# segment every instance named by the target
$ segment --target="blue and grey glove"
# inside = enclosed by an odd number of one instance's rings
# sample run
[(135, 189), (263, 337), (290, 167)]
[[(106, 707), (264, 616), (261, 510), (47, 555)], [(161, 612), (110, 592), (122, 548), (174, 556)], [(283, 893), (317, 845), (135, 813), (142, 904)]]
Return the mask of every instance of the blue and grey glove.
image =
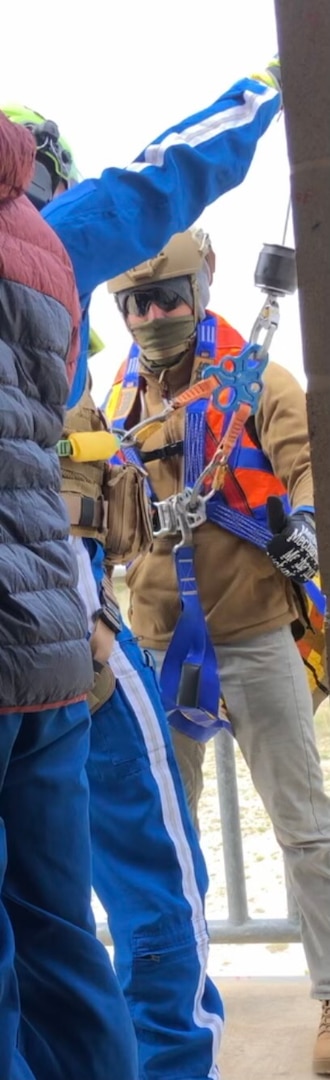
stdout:
[(280, 497), (272, 496), (267, 499), (267, 511), (269, 528), (273, 535), (267, 547), (267, 553), (276, 567), (286, 576), (302, 583), (312, 579), (318, 570), (318, 557), (315, 525), (312, 511), (308, 512), (304, 508), (295, 510), (290, 516), (285, 512)]
[(281, 93), (282, 91), (281, 66), (279, 56), (277, 53), (268, 64), (266, 69), (266, 73), (269, 77), (276, 89)]

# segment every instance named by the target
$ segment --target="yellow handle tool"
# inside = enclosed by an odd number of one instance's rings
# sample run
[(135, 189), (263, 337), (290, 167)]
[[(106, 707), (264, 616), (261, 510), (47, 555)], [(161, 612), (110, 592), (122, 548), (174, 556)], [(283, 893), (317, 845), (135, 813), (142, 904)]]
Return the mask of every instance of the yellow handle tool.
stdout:
[(120, 442), (116, 435), (104, 430), (93, 432), (79, 432), (71, 434), (69, 438), (61, 440), (58, 446), (58, 453), (60, 457), (69, 457), (73, 460), (79, 462), (106, 461), (117, 453), (120, 446)]

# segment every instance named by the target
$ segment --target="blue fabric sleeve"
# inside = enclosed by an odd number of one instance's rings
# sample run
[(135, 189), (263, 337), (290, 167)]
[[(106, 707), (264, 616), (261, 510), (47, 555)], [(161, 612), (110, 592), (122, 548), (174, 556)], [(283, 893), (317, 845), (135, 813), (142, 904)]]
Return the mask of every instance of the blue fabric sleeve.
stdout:
[(289, 516), (294, 516), (298, 514), (305, 513), (307, 513), (314, 516), (315, 512), (314, 506), (306, 505), (301, 505), (291, 510), (291, 515)]
[(280, 93), (255, 79), (244, 79), (223, 95), (210, 107), (186, 119), (160, 136), (140, 154), (137, 160), (126, 169), (107, 168), (98, 179), (86, 180), (56, 199), (45, 208), (43, 215), (61, 239), (72, 260), (83, 310), (87, 305), (91, 292), (102, 282), (154, 255), (160, 250), (174, 232), (185, 230), (197, 219), (204, 207), (243, 181), (251, 163), (259, 138), (266, 130), (281, 104)]

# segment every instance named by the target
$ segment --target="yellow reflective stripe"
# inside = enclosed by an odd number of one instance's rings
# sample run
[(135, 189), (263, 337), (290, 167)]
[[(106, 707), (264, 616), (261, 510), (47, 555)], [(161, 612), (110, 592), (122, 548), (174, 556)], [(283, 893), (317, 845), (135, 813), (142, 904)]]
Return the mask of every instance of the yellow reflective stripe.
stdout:
[(117, 408), (121, 393), (122, 387), (122, 383), (117, 383), (119, 384), (115, 384), (110, 392), (104, 411), (106, 418), (109, 422), (117, 415)]

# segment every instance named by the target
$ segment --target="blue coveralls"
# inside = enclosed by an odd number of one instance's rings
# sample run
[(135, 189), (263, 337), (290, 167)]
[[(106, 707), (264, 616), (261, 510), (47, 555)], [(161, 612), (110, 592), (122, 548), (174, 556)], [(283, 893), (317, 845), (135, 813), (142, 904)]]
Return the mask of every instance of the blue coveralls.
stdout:
[[(208, 939), (204, 914), (204, 904), (208, 881), (205, 863), (188, 810), (154, 671), (147, 654), (142, 653), (131, 632), (124, 626), (111, 653), (111, 666), (116, 678), (116, 688), (110, 700), (93, 714), (90, 752), (87, 768), (90, 790), (90, 812), (93, 864), (93, 885), (106, 911), (115, 949), (115, 967), (131, 1013), (138, 1041), (139, 1080), (165, 1077), (204, 1080), (209, 1076), (215, 1077), (223, 1020), (223, 1006), (217, 990), (207, 975)], [(102, 547), (92, 541), (84, 541), (91, 557), (93, 571), (97, 582), (103, 557)]]
[[(102, 947), (95, 941), (89, 908), (90, 858), (87, 815), (88, 797), (84, 769), (89, 747), (89, 721), (84, 704), (46, 713), (3, 715), (0, 720), (0, 882), (2, 889), (0, 908), (0, 1080), (31, 1080), (30, 1072), (16, 1049), (19, 1009), (11, 922), (15, 937), (15, 964), (21, 1000), (20, 1044), (37, 1080), (132, 1080), (136, 1074), (135, 1045), (127, 1009)], [(98, 284), (157, 253), (174, 232), (183, 231), (196, 220), (206, 205), (241, 182), (248, 171), (258, 140), (280, 107), (279, 93), (251, 78), (239, 82), (209, 108), (186, 119), (156, 139), (127, 170), (107, 168), (99, 180), (88, 180), (56, 199), (42, 212), (68, 250), (74, 267), (82, 308), (81, 354), (68, 406), (76, 404), (87, 382), (88, 310), (92, 291)], [(144, 899), (139, 908), (127, 891), (120, 904), (119, 855), (113, 827), (107, 865), (102, 857), (101, 819), (107, 781), (103, 779), (96, 799), (95, 775), (105, 729), (99, 713), (88, 767), (93, 796), (92, 823), (95, 855), (94, 874), (99, 894), (106, 906), (111, 902), (113, 932), (116, 936), (120, 975), (140, 1037), (151, 981), (146, 972), (153, 970), (154, 1026), (141, 1046), (140, 1070), (159, 1074), (157, 1023), (161, 1012), (158, 997), (166, 984), (169, 997), (167, 1050), (168, 1076), (191, 1075), (191, 1057), (185, 1057), (182, 1006), (185, 988), (173, 1003), (168, 956), (162, 958), (159, 942), (166, 944), (175, 887), (178, 919), (185, 926), (191, 908), (189, 886), (196, 875), (201, 896), (205, 889), (204, 869), (184, 810), (176, 769), (158, 704), (153, 719), (156, 747), (151, 747), (127, 693), (127, 676), (123, 674), (111, 706), (113, 731), (107, 718), (110, 750), (114, 756), (115, 730), (121, 764), (112, 770), (108, 807), (124, 828), (133, 798), (147, 842), (151, 829), (163, 831), (164, 854), (173, 855), (166, 884), (160, 858), (152, 885), (139, 861), (139, 876)], [(203, 969), (204, 925), (200, 907), (182, 937), (182, 955), (189, 949), (192, 983)], [(207, 981), (203, 999), (197, 991), (193, 1001), (188, 976), (185, 986), (193, 1013), (187, 1042), (199, 1028), (212, 1031), (213, 988)], [(131, 658), (134, 649), (135, 685), (137, 668), (152, 708), (153, 676), (133, 644), (122, 642), (122, 656)], [(133, 776), (120, 737), (120, 714), (131, 728)], [(210, 1035), (206, 1035), (194, 1076), (205, 1076), (210, 1054)], [(179, 834), (189, 839), (190, 858), (184, 871), (178, 856)], [(146, 804), (137, 806), (133, 778), (138, 766)], [(172, 785), (162, 791), (160, 779), (165, 758), (171, 766)], [(120, 854), (133, 863), (134, 845), (130, 834)], [(112, 766), (108, 748), (99, 771), (104, 779)], [(111, 865), (118, 879), (117, 900), (110, 885)], [(151, 887), (150, 909), (144, 924), (145, 894)], [(175, 1037), (179, 1014), (182, 1034), (180, 1050)], [(151, 822), (147, 820), (151, 797), (157, 809)], [(130, 921), (131, 960), (125, 934)], [(125, 796), (119, 789), (126, 773)], [(100, 839), (99, 855), (95, 843), (96, 832)], [(111, 790), (117, 786), (117, 806)], [(174, 948), (178, 960), (178, 937)]]

